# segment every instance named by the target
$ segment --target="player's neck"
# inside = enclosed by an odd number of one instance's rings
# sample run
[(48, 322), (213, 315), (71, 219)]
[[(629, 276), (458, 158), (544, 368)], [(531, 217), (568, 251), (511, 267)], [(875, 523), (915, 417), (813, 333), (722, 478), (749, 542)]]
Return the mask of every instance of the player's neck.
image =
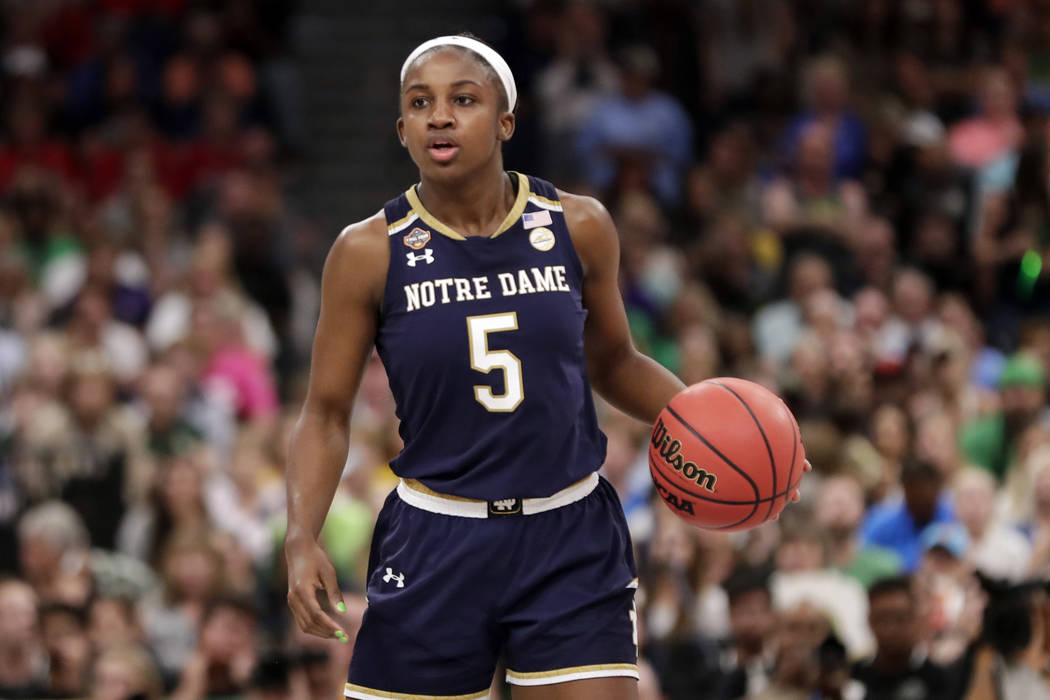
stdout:
[(424, 178), (418, 189), (418, 194), (424, 207), (439, 220), (465, 236), (488, 236), (495, 232), (513, 205), (515, 193), (510, 179), (503, 170), (501, 160), (494, 160), (491, 165), (467, 179), (451, 182), (437, 182)]

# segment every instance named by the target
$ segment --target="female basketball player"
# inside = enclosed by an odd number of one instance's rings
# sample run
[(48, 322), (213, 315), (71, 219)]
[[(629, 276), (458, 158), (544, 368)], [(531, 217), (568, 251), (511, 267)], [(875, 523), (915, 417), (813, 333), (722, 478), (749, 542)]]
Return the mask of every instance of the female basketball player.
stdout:
[(591, 387), (628, 414), (650, 423), (684, 384), (633, 347), (617, 282), (618, 238), (609, 214), (596, 200), (561, 192), (542, 180), (504, 171), (500, 145), (514, 134), (516, 90), (509, 67), (495, 51), (470, 37), (435, 38), (417, 48), (403, 64), (398, 137), (420, 170), (420, 182), (372, 217), (346, 228), (334, 244), (325, 266), (308, 395), (293, 437), (288, 476), (288, 600), (301, 629), (321, 637), (343, 637), (341, 627), (317, 603), (320, 588), (338, 610), (342, 604), (333, 567), (316, 541), (348, 451), (349, 410), (373, 345), (385, 363), (406, 446), (391, 466), (402, 480), (377, 517), (367, 581), (368, 608), (358, 635), (345, 693), (350, 698), (478, 698), (486, 696), (498, 660), (503, 660), (517, 699), (636, 698), (637, 654), (633, 597), (636, 580), (628, 531), (614, 490), (595, 473), (604, 462), (605, 440), (596, 423)]

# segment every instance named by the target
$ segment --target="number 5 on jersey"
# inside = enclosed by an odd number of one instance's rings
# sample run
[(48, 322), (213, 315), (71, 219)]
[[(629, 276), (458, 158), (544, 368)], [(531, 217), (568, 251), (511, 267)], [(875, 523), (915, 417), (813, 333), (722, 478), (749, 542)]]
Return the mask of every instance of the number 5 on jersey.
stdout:
[(508, 350), (490, 350), (488, 344), (488, 333), (517, 330), (518, 326), (516, 312), (510, 312), (466, 317), (470, 356), (472, 369), (487, 374), (494, 369), (501, 369), (504, 374), (504, 394), (495, 395), (491, 387), (486, 385), (477, 385), (473, 387), (476, 400), (490, 412), (513, 412), (523, 399), (523, 387), (522, 368), (520, 360)]

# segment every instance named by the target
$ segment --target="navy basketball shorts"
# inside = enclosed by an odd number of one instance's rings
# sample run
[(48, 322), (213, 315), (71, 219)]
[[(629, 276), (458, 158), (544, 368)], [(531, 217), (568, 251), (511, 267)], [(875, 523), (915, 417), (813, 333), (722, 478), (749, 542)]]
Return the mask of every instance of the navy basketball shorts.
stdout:
[(617, 494), (607, 481), (594, 475), (550, 498), (487, 502), (452, 499), (403, 482), (387, 499), (377, 519), (369, 561), (366, 610), (353, 653), (345, 695), (351, 698), (487, 698), (498, 660), (505, 664), (509, 684), (544, 685), (583, 679), (618, 676), (638, 678), (634, 597), (637, 581), (628, 528)]

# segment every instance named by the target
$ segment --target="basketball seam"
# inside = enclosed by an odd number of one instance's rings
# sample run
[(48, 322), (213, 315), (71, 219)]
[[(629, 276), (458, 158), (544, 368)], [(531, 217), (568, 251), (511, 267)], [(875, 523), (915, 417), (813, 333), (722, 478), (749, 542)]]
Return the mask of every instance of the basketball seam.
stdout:
[[(761, 424), (747, 402), (734, 390), (721, 382), (712, 380), (709, 382), (721, 387), (733, 395), (746, 409), (759, 431), (767, 450), (770, 461), (772, 481), (772, 490), (774, 494), (777, 492), (777, 475), (775, 459), (768, 439)], [(775, 499), (769, 501), (769, 508), (766, 518), (767, 520), (771, 516), (775, 501)], [(795, 436), (793, 429), (792, 435), (793, 441)]]
[(760, 492), (757, 485), (748, 473), (737, 466), (723, 454), (711, 443), (705, 438), (692, 426), (681, 417), (669, 404), (667, 409), (671, 415), (675, 417), (678, 422), (690, 432), (730, 467), (743, 477), (750, 485), (754, 493), (756, 499), (754, 509), (748, 518), (752, 517), (758, 509), (758, 500), (760, 497)]
[[(791, 483), (794, 471), (794, 466), (797, 455), (797, 451), (800, 440), (799, 430), (796, 422), (792, 420), (792, 425), (793, 447), (791, 461), (789, 468), (788, 483)], [(801, 483), (801, 475), (799, 481)]]
[(654, 467), (667, 482), (683, 493), (705, 501), (721, 505), (742, 506), (751, 505), (757, 503), (763, 503), (783, 497), (789, 494), (801, 483), (801, 479), (791, 484), (787, 490), (777, 493), (772, 496), (768, 497), (759, 498), (755, 500), (729, 500), (714, 498), (693, 492), (680, 485), (677, 480), (664, 471), (662, 467), (649, 456), (650, 467)]
[[(695, 494), (676, 483), (670, 476), (663, 471), (650, 454), (649, 459), (651, 469), (655, 468), (667, 483), (681, 492), (705, 501), (721, 503), (722, 502)], [(760, 503), (756, 502), (745, 502), (738, 504), (726, 504), (729, 505), (752, 505), (752, 510), (748, 515), (742, 519), (726, 525), (716, 526), (702, 526), (711, 529), (724, 529), (738, 526), (748, 521), (754, 516), (758, 509)]]
[[(655, 468), (658, 473), (665, 479), (668, 485), (684, 493), (707, 501), (724, 505), (746, 505), (750, 504), (754, 506), (751, 513), (744, 519), (724, 525), (698, 525), (698, 527), (714, 531), (735, 528), (753, 518), (757, 510), (757, 505), (762, 501), (752, 502), (736, 502), (713, 499), (690, 492), (668, 476), (650, 456), (649, 460), (651, 469)], [(801, 482), (801, 477), (794, 483), (789, 485), (788, 489), (771, 497), (774, 500), (785, 496), (798, 487)], [(755, 527), (768, 522), (768, 518), (758, 523)]]

